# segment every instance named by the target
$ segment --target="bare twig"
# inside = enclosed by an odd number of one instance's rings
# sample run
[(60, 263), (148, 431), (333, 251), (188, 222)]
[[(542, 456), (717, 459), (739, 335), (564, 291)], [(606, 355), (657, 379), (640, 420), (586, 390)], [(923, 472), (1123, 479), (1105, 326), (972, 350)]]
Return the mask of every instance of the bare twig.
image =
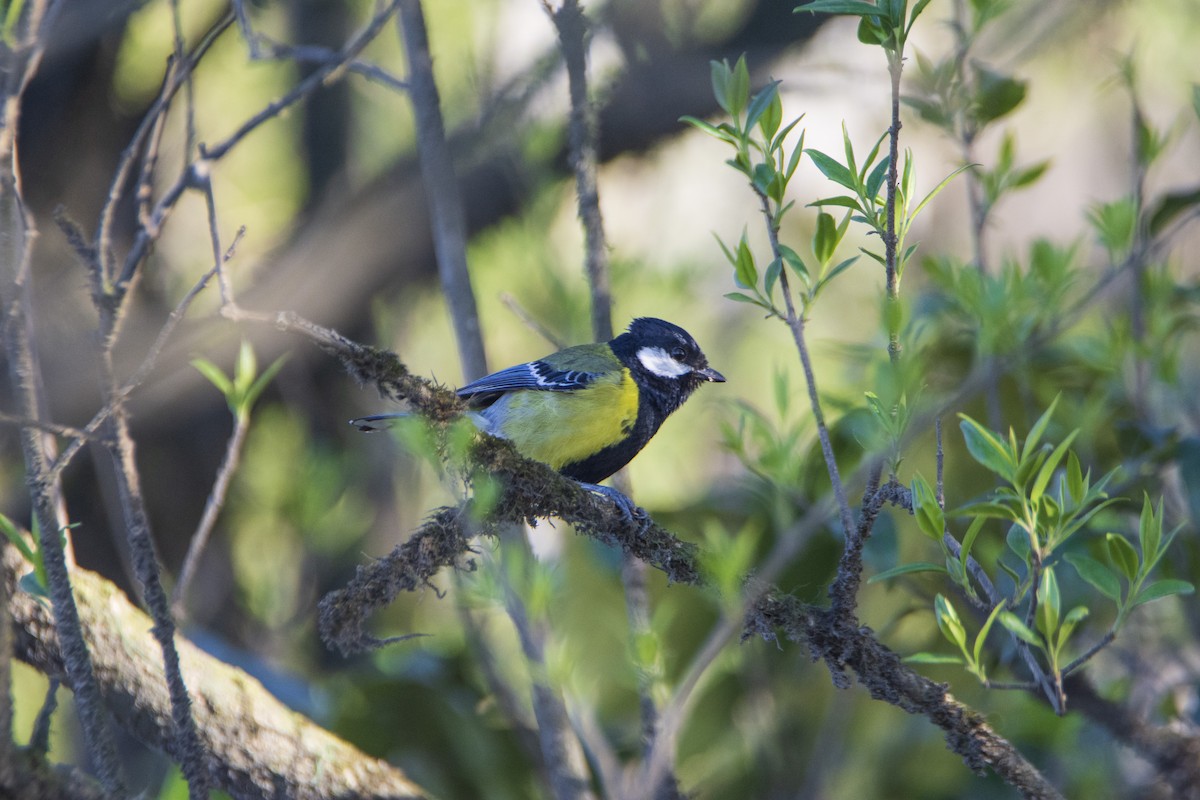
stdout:
[(889, 157), (886, 200), (886, 231), (883, 236), (885, 251), (886, 302), (889, 310), (886, 316), (888, 323), (888, 353), (893, 364), (897, 363), (900, 357), (899, 325), (900, 315), (893, 310), (899, 304), (899, 284), (896, 224), (896, 204), (898, 177), (900, 118), (900, 83), (903, 66), (902, 53), (886, 48), (891, 84), (891, 124), (889, 130)]
[[(19, 416), (39, 421), (45, 417), (41, 369), (35, 353), (31, 315), (31, 246), (37, 228), (22, 198), (16, 139), (23, 91), (39, 67), (49, 23), (62, 4), (43, 0), (28, 0), (14, 31), (13, 45), (0, 48), (0, 225), (3, 254), (0, 258), (0, 300), (3, 304), (3, 335), (6, 358)], [(66, 521), (59, 482), (47, 479), (56, 444), (39, 427), (23, 427), (20, 434), (28, 489), (39, 528), (39, 543), (47, 576), (55, 623), (61, 632), (63, 663), (76, 688), (76, 702), (87, 749), (107, 794), (123, 797), (125, 788), (107, 717), (100, 699), (94, 668), (81, 628), (61, 534)], [(8, 674), (1, 689), (5, 763), (8, 760), (12, 721)], [(10, 606), (15, 602), (11, 586), (4, 594)], [(8, 656), (0, 654), (7, 674)]]
[[(188, 782), (190, 798), (201, 800), (207, 797), (209, 776), (203, 766), (205, 755), (192, 711), (192, 701), (182, 675), (179, 656), (175, 643), (175, 623), (171, 615), (167, 597), (161, 583), (160, 569), (154, 547), (134, 454), (134, 444), (128, 428), (128, 421), (123, 404), (117, 403), (116, 410), (106, 425), (108, 432), (108, 450), (114, 465), (114, 471), (135, 572), (141, 585), (141, 593), (154, 621), (152, 632), (160, 645), (164, 672), (170, 696), (173, 724), (172, 749)], [(106, 351), (103, 358), (108, 387), (115, 393), (116, 385), (112, 370), (111, 354)]]
[(249, 416), (245, 414), (234, 414), (234, 429), (227, 444), (226, 451), (207, 501), (200, 521), (189, 545), (181, 571), (172, 595), (172, 607), (176, 616), (182, 618), (186, 616), (186, 600), (187, 592), (224, 502), (230, 482), (239, 462), (241, 453), (249, 428)]
[(585, 266), (591, 297), (592, 331), (596, 341), (607, 341), (613, 337), (611, 291), (606, 240), (599, 200), (595, 111), (588, 96), (587, 49), (588, 21), (577, 0), (565, 0), (556, 11), (546, 7), (556, 29), (567, 70), (570, 101), (570, 116), (568, 126), (569, 158), (574, 172), (578, 214), (585, 233)]
[(543, 338), (549, 345), (557, 350), (565, 348), (568, 344), (560, 338), (530, 314), (511, 293), (503, 292), (499, 297), (500, 301), (528, 328)]
[(50, 745), (51, 722), (58, 705), (57, 692), (60, 686), (60, 681), (52, 676), (49, 680), (45, 698), (36, 718), (29, 740), (29, 749), (43, 757), (48, 753)]
[(467, 268), (465, 223), (458, 183), (446, 138), (437, 88), (434, 79), (424, 16), (420, 0), (399, 0), (399, 23), (409, 65), (408, 82), (416, 121), (417, 141), (424, 187), (429, 204), (434, 244), (443, 293), (449, 307), (465, 378), (474, 379), (486, 374), (487, 368), (475, 300)]
[[(163, 86), (120, 158), (97, 226), (95, 250), (99, 253), (101, 285), (92, 289), (94, 293), (104, 294), (114, 291), (121, 292), (123, 287), (111, 285), (115, 275), (112, 240), (117, 209), (133, 170), (138, 166), (146, 143), (157, 140), (165, 116), (174, 97), (190, 76), (191, 70), (206, 54), (218, 38), (230, 25), (232, 17), (227, 15), (210, 29), (197, 45), (189, 57), (182, 61), (177, 59), (172, 62), (164, 80)], [(139, 222), (152, 238), (157, 238), (161, 220), (155, 221), (149, 211), (150, 189), (148, 172), (142, 168), (138, 187)]]
[(270, 103), (246, 121), (230, 135), (214, 145), (200, 147), (199, 157), (191, 162), (166, 189), (155, 204), (147, 222), (140, 227), (126, 256), (121, 273), (115, 283), (118, 288), (128, 285), (159, 234), (162, 225), (186, 190), (196, 184), (197, 176), (205, 174), (211, 168), (207, 162), (217, 162), (261, 125), (275, 118), (288, 108), (307, 97), (322, 86), (337, 79), (346, 70), (346, 66), (378, 35), (395, 10), (399, 0), (393, 0), (381, 7), (362, 29), (339, 52), (340, 58), (324, 63), (297, 84), (282, 97)]
[[(571, 725), (561, 689), (553, 684), (546, 667), (545, 650), (548, 627), (544, 621), (530, 619), (524, 601), (517, 593), (502, 569), (501, 576), (507, 614), (513, 623), (530, 673), (532, 704), (538, 725), (539, 739), (552, 794), (556, 800), (593, 800), (594, 796), (589, 787), (586, 765), (580, 743)], [(502, 535), (502, 547), (506, 544), (517, 547), (525, 564), (533, 557), (521, 526), (509, 525)]]
[[(813, 413), (822, 453), (833, 489), (844, 534), (848, 543), (854, 535), (855, 528), (845, 488), (841, 478), (824, 416), (804, 334), (805, 320), (803, 315), (797, 313), (786, 270), (780, 272), (780, 289), (785, 301), (786, 316), (785, 321), (791, 331), (802, 365), (811, 408)], [(756, 188), (755, 192), (759, 198), (767, 230), (773, 258), (783, 259), (778, 236), (778, 227), (771, 211), (769, 198)]]

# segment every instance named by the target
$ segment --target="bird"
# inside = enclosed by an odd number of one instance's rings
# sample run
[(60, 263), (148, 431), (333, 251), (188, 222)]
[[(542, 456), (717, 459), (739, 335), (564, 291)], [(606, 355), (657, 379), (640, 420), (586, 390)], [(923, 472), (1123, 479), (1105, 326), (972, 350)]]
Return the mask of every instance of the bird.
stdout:
[[(663, 423), (702, 383), (725, 383), (725, 377), (707, 364), (707, 358), (693, 337), (681, 327), (661, 319), (642, 316), (633, 320), (626, 331), (609, 341), (568, 347), (539, 359), (503, 369), (460, 387), (456, 394), (467, 402), (468, 415), (480, 430), (511, 441), (520, 454), (546, 464), (590, 491), (612, 498), (627, 519), (642, 514), (622, 492), (598, 484), (629, 463), (658, 431)], [(405, 415), (392, 413), (358, 418), (350, 422), (361, 430), (377, 430), (387, 420)]]

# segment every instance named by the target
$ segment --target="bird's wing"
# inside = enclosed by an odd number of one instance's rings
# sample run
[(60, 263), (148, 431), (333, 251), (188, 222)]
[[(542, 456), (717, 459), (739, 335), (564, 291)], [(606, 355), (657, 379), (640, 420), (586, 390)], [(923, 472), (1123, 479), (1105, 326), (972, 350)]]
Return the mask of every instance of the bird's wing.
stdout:
[(516, 390), (535, 390), (568, 392), (583, 388), (602, 376), (620, 369), (622, 365), (605, 345), (585, 345), (564, 350), (542, 359), (514, 366), (491, 374), (458, 389), (457, 394), (461, 397), (477, 397), (483, 395), (493, 395)]

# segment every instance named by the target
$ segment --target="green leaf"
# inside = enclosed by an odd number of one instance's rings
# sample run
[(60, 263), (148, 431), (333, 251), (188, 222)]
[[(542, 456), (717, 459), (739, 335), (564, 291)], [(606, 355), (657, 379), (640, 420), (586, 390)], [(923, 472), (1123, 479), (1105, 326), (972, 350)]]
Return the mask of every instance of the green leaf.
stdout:
[(1055, 639), (1056, 649), (1061, 650), (1065, 645), (1074, 631), (1075, 627), (1084, 619), (1089, 615), (1089, 609), (1084, 606), (1076, 606), (1066, 615)]
[(1011, 525), (1006, 534), (1006, 543), (1009, 548), (1024, 561), (1028, 563), (1031, 551), (1030, 546), (1030, 539), (1027, 531), (1017, 525)]
[[(782, 101), (777, 89), (773, 94), (771, 101), (761, 115), (759, 122), (760, 128), (766, 140), (771, 141), (779, 131), (782, 120)], [(772, 144), (772, 149), (779, 147), (782, 143), (782, 136)], [(792, 124), (796, 124), (800, 119), (796, 119)]]
[(776, 179), (776, 173), (774, 169), (770, 164), (764, 163), (759, 163), (755, 165), (751, 175), (751, 184), (762, 194), (775, 199), (772, 187)]
[(1186, 581), (1171, 579), (1164, 579), (1153, 582), (1141, 589), (1131, 603), (1131, 608), (1166, 597), (1179, 594), (1192, 594), (1195, 590), (1194, 584)]
[(906, 28), (906, 32), (911, 29), (916, 20), (931, 0), (919, 0), (914, 6), (909, 17), (908, 24)]
[(977, 516), (971, 522), (961, 544), (961, 550), (959, 558), (962, 565), (965, 568), (974, 543), (984, 524), (987, 518), (983, 516)]
[(1041, 647), (1042, 643), (1036, 633), (1029, 629), (1021, 619), (1011, 612), (1007, 611), (1002, 611), (999, 617), (1000, 623), (1008, 630), (1020, 639), (1034, 646)]
[(762, 301), (740, 292), (730, 292), (723, 295), (727, 299), (737, 302), (751, 304), (756, 306), (765, 307)]
[[(727, 87), (727, 97), (730, 115), (736, 120), (746, 108), (749, 98), (749, 74), (744, 54), (738, 58), (731, 72)], [(749, 131), (752, 125), (746, 125), (744, 130)]]
[(1042, 573), (1038, 588), (1038, 598), (1037, 621), (1038, 627), (1046, 641), (1052, 641), (1059, 626), (1061, 602), (1061, 597), (1056, 577), (1052, 567), (1046, 567)]
[(251, 385), (241, 399), (241, 408), (247, 413), (257, 400), (261, 393), (282, 368), (287, 358), (287, 354), (283, 354), (274, 361)]
[(976, 62), (971, 65), (975, 74), (976, 93), (974, 107), (974, 115), (978, 123), (983, 126), (1012, 112), (1024, 100), (1026, 93), (1026, 82), (989, 70)]
[(918, 652), (902, 658), (902, 662), (915, 664), (946, 665), (952, 664), (959, 665), (965, 663), (963, 658), (959, 656), (938, 654), (925, 652)]
[(1024, 168), (1014, 171), (1008, 179), (1008, 186), (1012, 189), (1020, 189), (1031, 185), (1039, 179), (1046, 172), (1050, 164), (1050, 160), (1044, 160)]
[(1078, 428), (1065, 438), (1044, 462), (1030, 490), (1030, 499), (1035, 505), (1039, 503), (1054, 472), (1065, 455), (1070, 445), (1079, 432)]
[(999, 502), (986, 501), (970, 504), (957, 508), (952, 512), (952, 516), (961, 517), (976, 517), (1002, 519), (1012, 522), (1019, 518), (1017, 513), (1012, 507)]
[(1061, 397), (1061, 392), (1059, 392), (1049, 406), (1041, 415), (1031, 428), (1024, 442), (1021, 457), (1022, 462), (1027, 460), (1036, 448), (1047, 427)]
[(50, 600), (48, 588), (40, 579), (36, 571), (31, 571), (21, 576), (17, 584), (21, 590), (34, 597), (40, 598), (44, 600)]
[(712, 87), (714, 96), (720, 107), (730, 116), (734, 116), (729, 100), (729, 93), (728, 89), (731, 72), (727, 61), (719, 62), (714, 60), (710, 62)]
[(1148, 493), (1144, 493), (1144, 499), (1139, 524), (1139, 539), (1142, 549), (1142, 560), (1148, 570), (1157, 561), (1162, 538), (1162, 499), (1156, 513)]
[(1011, 579), (1014, 585), (1020, 585), (1021, 581), (1021, 576), (1014, 568), (1007, 564), (1004, 560), (1000, 559), (996, 563)]
[(956, 176), (970, 168), (973, 165), (963, 165), (949, 173), (945, 178), (919, 202), (908, 217), (909, 221), (915, 218), (931, 200), (935, 198)]
[(832, 215), (825, 213), (819, 213), (817, 219), (817, 224), (812, 243), (814, 253), (821, 265), (827, 264), (831, 259), (839, 242), (837, 230), (838, 227)]
[(0, 514), (0, 531), (2, 531), (8, 541), (19, 551), (23, 558), (36, 566), (40, 561), (40, 556), (31, 549), (15, 524), (4, 514)]
[(1152, 236), (1162, 233), (1167, 226), (1181, 215), (1193, 209), (1200, 204), (1200, 186), (1191, 189), (1172, 192), (1166, 194), (1156, 200), (1150, 208), (1147, 215), (1149, 219), (1148, 230)]
[(1088, 217), (1101, 243), (1115, 260), (1123, 256), (1131, 248), (1138, 220), (1135, 201), (1130, 196), (1109, 202), (1095, 205), (1088, 212)]
[(1131, 582), (1135, 579), (1138, 573), (1138, 565), (1139, 561), (1137, 553), (1132, 544), (1123, 536), (1117, 533), (1107, 533), (1106, 538), (1106, 543), (1110, 560), (1125, 576)]
[(1076, 606), (1067, 614), (1064, 620), (1064, 624), (1076, 625), (1077, 624), (1088, 616), (1090, 612), (1085, 606)]
[[(774, 80), (757, 93), (752, 99), (747, 110), (747, 117), (744, 128), (749, 132), (763, 117), (778, 99), (778, 87), (781, 82), (780, 80)], [(774, 128), (770, 130), (763, 129), (765, 135), (768, 139), (774, 134), (782, 117), (781, 110), (774, 120)]]
[(929, 562), (914, 562), (897, 566), (879, 573), (868, 579), (868, 584), (891, 579), (902, 575), (923, 572), (936, 572), (947, 573), (946, 568), (942, 565)]
[[(785, 179), (790, 180), (796, 169), (804, 151), (805, 131), (801, 131), (799, 143), (797, 144), (788, 160), (787, 167), (785, 171)], [(778, 138), (780, 139), (800, 121), (800, 117), (787, 126)]]
[(887, 175), (890, 162), (890, 156), (885, 156), (867, 177), (864, 194), (867, 199), (878, 201), (884, 180)]
[(756, 288), (758, 281), (758, 274), (753, 255), (744, 233), (738, 245), (735, 262), (735, 281), (740, 288)]
[(961, 421), (960, 426), (969, 452), (975, 460), (999, 476), (1011, 482), (1015, 474), (1016, 465), (1010, 451), (996, 435), (966, 415), (959, 414)]
[(1111, 600), (1119, 603), (1121, 598), (1121, 586), (1118, 577), (1107, 567), (1096, 560), (1084, 554), (1066, 554), (1065, 559), (1075, 570), (1081, 578)]
[(242, 340), (235, 365), (233, 382), (234, 390), (239, 404), (248, 391), (257, 372), (257, 360), (253, 349), (248, 341)]
[(939, 592), (935, 597), (935, 615), (940, 629), (947, 640), (955, 644), (965, 653), (966, 649), (966, 634), (962, 624), (952, 603)]
[(818, 288), (825, 286), (835, 278), (854, 264), (858, 260), (859, 256), (853, 256), (841, 262), (824, 274), (818, 284)]
[(972, 655), (972, 659), (974, 663), (978, 664), (982, 653), (982, 649), (988, 634), (1001, 613), (1005, 610), (1006, 605), (1002, 602), (995, 606), (977, 635)]
[(857, 193), (858, 189), (854, 176), (847, 167), (843, 165), (835, 159), (818, 150), (809, 148), (804, 151), (810, 158), (821, 173), (830, 180)]
[(196, 369), (205, 377), (228, 399), (233, 395), (233, 383), (216, 365), (204, 358), (196, 358), (191, 361), (192, 366)]
[(795, 8), (794, 13), (808, 12), (819, 13), (841, 14), (857, 16), (878, 16), (882, 10), (876, 5), (858, 0), (814, 0)]
[(807, 267), (801, 258), (791, 247), (781, 244), (779, 248), (780, 255), (791, 269), (799, 275), (807, 280), (809, 273)]
[(774, 258), (768, 266), (764, 276), (764, 294), (769, 300), (782, 270), (782, 258)]
[(848, 208), (865, 214), (866, 213), (857, 199), (846, 196), (835, 196), (835, 197), (820, 199), (808, 204), (813, 207), (836, 206)]
[(1068, 456), (1066, 486), (1072, 505), (1079, 505), (1083, 500), (1087, 492), (1080, 463), (1073, 450)]
[(935, 492), (929, 484), (918, 474), (912, 481), (912, 498), (914, 515), (920, 530), (933, 541), (941, 542), (945, 529), (944, 511), (938, 505)]
[(713, 137), (731, 144), (737, 144), (739, 139), (728, 131), (720, 127), (694, 117), (685, 115), (679, 118), (679, 121), (690, 125)]
[(863, 16), (857, 29), (857, 37), (860, 42), (869, 46), (882, 45), (886, 46), (891, 40), (890, 26), (885, 27), (880, 21), (880, 17), (870, 16)]

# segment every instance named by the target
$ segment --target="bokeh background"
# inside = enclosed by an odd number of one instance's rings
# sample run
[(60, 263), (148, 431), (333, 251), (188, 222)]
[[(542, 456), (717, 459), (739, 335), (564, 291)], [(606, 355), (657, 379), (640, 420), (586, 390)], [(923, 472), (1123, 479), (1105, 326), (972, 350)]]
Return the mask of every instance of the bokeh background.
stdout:
[[(315, 603), (365, 559), (388, 552), (434, 506), (456, 501), (460, 489), (390, 436), (356, 434), (345, 420), (389, 408), (318, 351), (288, 336), (219, 319), (210, 289), (132, 402), (134, 432), (156, 539), (167, 574), (177, 574), (233, 425), (222, 396), (188, 363), (200, 355), (229, 369), (241, 340), (251, 341), (262, 365), (286, 353), (288, 361), (256, 407), (242, 465), (188, 598), (187, 635), (255, 675), (283, 700), (446, 798), (529, 798), (543, 791), (485, 683), (463, 619), (469, 615), (517, 686), (524, 667), (498, 596), (495, 546), (481, 542), (477, 572), (438, 579), (440, 589), (402, 598), (377, 620), (380, 632), (434, 634), (355, 660), (329, 654), (314, 630)], [(630, 467), (636, 500), (684, 538), (700, 542), (745, 541), (749, 567), (822, 488), (798, 366), (786, 329), (721, 296), (735, 287), (714, 236), (763, 242), (754, 199), (719, 144), (678, 122), (679, 116), (714, 117), (708, 61), (746, 55), (756, 86), (780, 78), (786, 118), (803, 114), (808, 146), (840, 154), (842, 127), (865, 149), (887, 128), (888, 86), (883, 55), (856, 42), (854, 22), (799, 15), (777, 0), (619, 0), (593, 4), (592, 81), (600, 105), (601, 199), (609, 240), (617, 327), (638, 315), (663, 316), (691, 330), (729, 383), (704, 387)], [(380, 83), (351, 77), (256, 131), (213, 173), (223, 239), (247, 228), (229, 265), (243, 306), (292, 310), (358, 340), (395, 349), (412, 370), (454, 386), (463, 378), (436, 275), (407, 97)], [(469, 223), (471, 269), (491, 369), (534, 358), (555, 348), (522, 319), (528, 316), (569, 344), (590, 339), (580, 228), (565, 153), (566, 82), (551, 23), (535, 0), (441, 0), (425, 4), (437, 78)], [(977, 145), (981, 162), (992, 159), (1003, 131), (1014, 135), (1020, 162), (1050, 161), (1045, 178), (1001, 205), (988, 233), (992, 259), (1021, 258), (1036, 238), (1077, 246), (1082, 264), (1103, 261), (1086, 223), (1089, 208), (1129, 191), (1132, 140), (1129, 99), (1118, 78), (1122, 58), (1135, 64), (1145, 115), (1177, 138), (1149, 178), (1150, 193), (1193, 187), (1200, 176), (1200, 137), (1190, 93), (1200, 78), (1200, 18), (1193, 0), (1014, 2), (975, 53), (992, 68), (1028, 81), (1027, 100)], [(54, 420), (82, 425), (100, 405), (93, 317), (83, 272), (51, 218), (57, 206), (90, 230), (105, 199), (117, 159), (158, 90), (173, 38), (169, 3), (68, 3), (22, 116), (21, 158), (26, 194), (42, 230), (35, 252), (38, 339)], [(732, 642), (707, 672), (679, 744), (679, 779), (696, 797), (1009, 797), (996, 779), (970, 775), (927, 721), (838, 689), (800, 647)], [(550, 657), (557, 677), (624, 755), (638, 752), (638, 707), (616, 554), (547, 523), (531, 534), (544, 558), (528, 600), (558, 631)], [(930, 668), (1073, 796), (1111, 797), (1146, 778), (1146, 765), (1076, 716), (1057, 719), (1035, 697), (982, 691), (962, 670)], [(885, 354), (878, 313), (883, 274), (862, 258), (813, 309), (810, 340), (821, 388), (849, 459), (856, 458), (862, 393)], [(1156, 677), (1137, 702), (1194, 717), (1198, 655), (1194, 599), (1147, 606), (1148, 644), (1131, 635), (1095, 666), (1102, 686)], [(132, 370), (170, 310), (211, 263), (203, 198), (189, 196), (170, 217), (142, 281), (120, 353)], [(246, 42), (230, 29), (201, 64), (193, 86), (198, 140), (218, 140), (295, 83), (302, 66), (249, 58)], [(108, 463), (86, 451), (65, 474), (77, 559), (134, 592)], [(651, 576), (657, 690), (667, 697), (720, 612), (719, 600)], [(339, 47), (369, 13), (368, 3), (309, 1), (251, 5), (255, 27), (278, 41)], [(925, 585), (865, 587), (861, 617), (900, 653), (939, 648)], [(941, 193), (913, 229), (922, 253), (971, 257), (966, 192), (960, 180)], [(778, 582), (805, 599), (821, 600), (841, 545), (835, 531), (809, 540)], [(961, 162), (954, 144), (907, 111), (903, 133), (926, 191)], [(905, 518), (884, 518), (867, 557), (872, 570), (927, 556)], [(16, 520), (29, 518), (15, 433), (0, 428), (0, 509)], [(915, 50), (939, 57), (950, 45), (951, 0), (933, 0), (914, 33)], [(165, 762), (125, 741), (126, 755), (150, 795), (178, 791)], [(17, 669), (18, 737), (30, 728), (46, 685), (38, 674)], [(219, 1), (183, 2), (186, 37), (193, 43), (227, 10)], [(947, 442), (949, 464), (964, 475), (953, 504), (986, 487), (956, 440)], [(385, 34), (364, 55), (400, 77), (405, 72), (398, 35)], [(730, 438), (795, 478), (792, 488), (757, 479)], [(794, 185), (797, 207), (833, 191), (807, 159)], [(162, 147), (164, 182), (184, 158), (183, 119), (177, 112)], [(1196, 279), (1198, 226), (1176, 239), (1173, 270)], [(54, 755), (80, 758), (65, 691)], [(1005, 424), (1026, 425), (1027, 393), (1006, 385)], [(758, 440), (740, 426), (750, 405), (772, 425)], [(1176, 568), (1186, 578), (1198, 562), (1193, 525)], [(915, 449), (904, 468), (932, 473), (932, 448)], [(927, 280), (917, 266), (906, 276), (905, 293), (919, 298)], [(807, 242), (812, 217), (801, 213), (785, 235)], [(1195, 360), (1184, 357), (1178, 385), (1196, 387)], [(845, 255), (878, 243), (852, 233)], [(1080, 387), (1104, 405), (1106, 386)], [(961, 409), (983, 418), (982, 400)]]

